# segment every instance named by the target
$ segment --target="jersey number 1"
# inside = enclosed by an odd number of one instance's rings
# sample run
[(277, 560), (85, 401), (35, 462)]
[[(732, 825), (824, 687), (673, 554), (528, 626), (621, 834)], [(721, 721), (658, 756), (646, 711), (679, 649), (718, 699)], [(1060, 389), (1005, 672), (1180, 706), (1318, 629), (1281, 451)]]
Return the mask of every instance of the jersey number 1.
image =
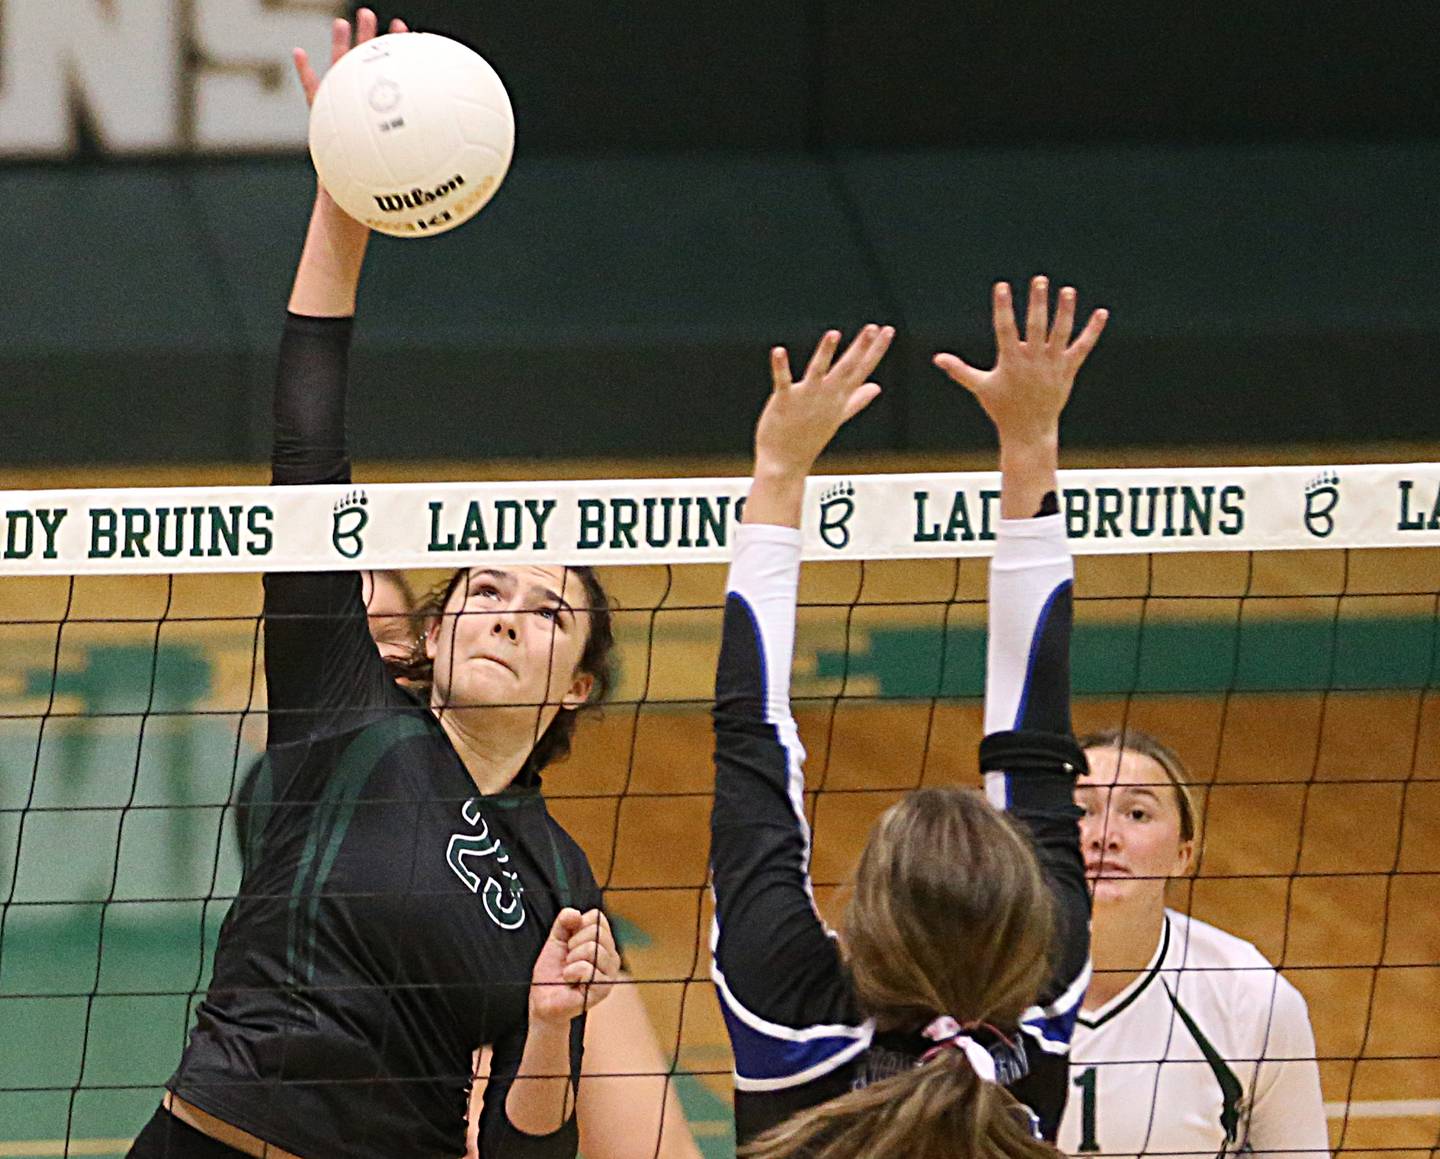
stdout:
[(1096, 1103), (1097, 1067), (1088, 1067), (1072, 1080), (1072, 1084), (1081, 1091), (1081, 1137), (1077, 1153), (1096, 1153), (1100, 1151), (1096, 1135)]

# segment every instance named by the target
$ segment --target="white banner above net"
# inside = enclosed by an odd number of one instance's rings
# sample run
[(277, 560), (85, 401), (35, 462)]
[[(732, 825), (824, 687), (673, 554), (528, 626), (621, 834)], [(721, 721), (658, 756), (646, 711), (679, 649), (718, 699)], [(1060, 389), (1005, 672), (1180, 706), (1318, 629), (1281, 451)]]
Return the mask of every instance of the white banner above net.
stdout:
[[(749, 484), (748, 478), (498, 483), (370, 484), (344, 486), (113, 489), (0, 492), (0, 575), (193, 573), (447, 567), (518, 562), (607, 565), (725, 562)], [(1062, 471), (1062, 507), (1077, 554), (1440, 546), (1440, 463), (1421, 464)], [(978, 557), (989, 555), (999, 514), (998, 473), (815, 476), (808, 483), (805, 510), (805, 558), (814, 560)]]

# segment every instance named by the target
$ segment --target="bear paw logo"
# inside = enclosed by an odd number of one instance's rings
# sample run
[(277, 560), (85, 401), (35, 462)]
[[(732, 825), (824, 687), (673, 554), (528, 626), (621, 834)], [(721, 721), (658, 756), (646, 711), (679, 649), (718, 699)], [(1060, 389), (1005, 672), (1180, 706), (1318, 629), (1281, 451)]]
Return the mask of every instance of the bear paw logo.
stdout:
[(847, 547), (851, 539), (848, 524), (855, 510), (854, 496), (855, 492), (853, 485), (847, 481), (841, 481), (822, 491), (821, 499), (819, 535), (827, 545), (838, 550)]
[(332, 543), (336, 551), (346, 559), (355, 559), (363, 552), (364, 546), (361, 535), (368, 523), (369, 515), (367, 510), (368, 500), (364, 490), (354, 490), (335, 504), (332, 525)]
[(1334, 512), (1340, 500), (1339, 477), (1335, 470), (1325, 470), (1313, 478), (1305, 487), (1304, 523), (1310, 534), (1318, 538), (1325, 538), (1332, 534), (1335, 528)]

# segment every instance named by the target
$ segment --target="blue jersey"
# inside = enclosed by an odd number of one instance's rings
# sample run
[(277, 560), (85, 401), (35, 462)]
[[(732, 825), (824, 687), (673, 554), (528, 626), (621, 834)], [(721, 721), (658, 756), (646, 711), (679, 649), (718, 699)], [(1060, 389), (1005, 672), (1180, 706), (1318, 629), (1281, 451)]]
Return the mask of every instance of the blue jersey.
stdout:
[[(836, 941), (816, 913), (809, 873), (810, 835), (803, 808), (803, 751), (790, 709), (789, 692), (800, 554), (798, 530), (748, 524), (739, 530), (729, 583), (715, 700), (716, 790), (712, 821), (712, 878), (716, 904), (712, 969), (735, 1056), (737, 1140), (743, 1143), (792, 1115), (917, 1063), (930, 1044), (919, 1031), (878, 1034), (858, 1005)], [(1068, 1042), (1088, 979), (1089, 906), (1072, 785), (1084, 759), (1071, 736), (1068, 658), (1073, 570), (1060, 516), (1002, 522), (992, 572), (986, 739), (980, 749), (988, 797), (1028, 831), (1057, 904), (1056, 972), (1024, 1023), (987, 1039), (1000, 1080), (1033, 1112), (1042, 1136), (1053, 1141), (1066, 1100)]]

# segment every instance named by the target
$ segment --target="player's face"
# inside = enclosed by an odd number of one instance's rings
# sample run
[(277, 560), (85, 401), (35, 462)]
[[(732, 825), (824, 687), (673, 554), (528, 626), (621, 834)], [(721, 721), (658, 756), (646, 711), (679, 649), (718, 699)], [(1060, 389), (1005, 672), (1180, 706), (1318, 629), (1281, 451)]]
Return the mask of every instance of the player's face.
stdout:
[(362, 591), (365, 601), (370, 632), (382, 657), (386, 659), (402, 659), (410, 655), (414, 645), (416, 634), (409, 604), (403, 590), (384, 573), (365, 572), (363, 576)]
[(1142, 899), (1163, 899), (1167, 878), (1183, 875), (1188, 870), (1194, 843), (1181, 840), (1181, 816), (1176, 790), (1158, 761), (1141, 754), (1107, 747), (1087, 750), (1091, 773), (1076, 782), (1075, 803), (1085, 812), (1080, 824), (1083, 855), (1095, 905), (1115, 904)]
[(434, 662), (434, 703), (455, 708), (521, 706), (536, 723), (537, 737), (562, 707), (577, 708), (584, 703), (593, 682), (588, 674), (577, 672), (588, 634), (588, 617), (575, 611), (576, 603), (583, 607), (585, 591), (580, 579), (563, 567), (518, 566), (509, 568), (474, 568), (453, 590), (438, 623), (432, 625), (426, 639), (426, 652)]

